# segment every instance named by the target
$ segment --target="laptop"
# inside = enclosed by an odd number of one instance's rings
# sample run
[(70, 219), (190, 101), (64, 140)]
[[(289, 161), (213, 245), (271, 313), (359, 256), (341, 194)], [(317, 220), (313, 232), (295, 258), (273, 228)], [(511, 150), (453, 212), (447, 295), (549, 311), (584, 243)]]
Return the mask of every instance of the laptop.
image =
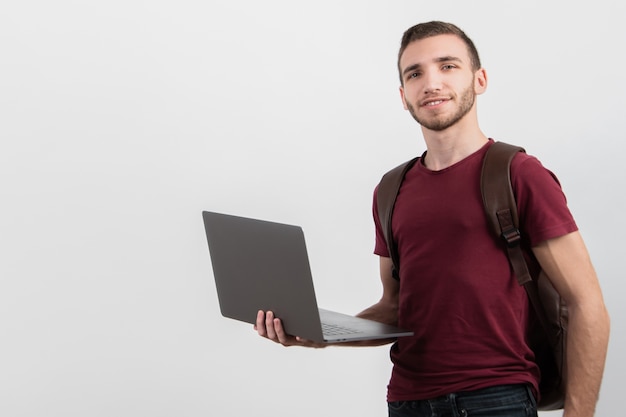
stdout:
[(206, 211), (202, 211), (221, 312), (224, 317), (255, 324), (258, 310), (274, 312), (275, 316), (281, 319), (285, 330), (289, 334), (318, 342), (332, 343), (411, 336), (412, 332), (392, 326), (328, 310), (318, 308), (303, 231), (301, 227), (297, 226)]

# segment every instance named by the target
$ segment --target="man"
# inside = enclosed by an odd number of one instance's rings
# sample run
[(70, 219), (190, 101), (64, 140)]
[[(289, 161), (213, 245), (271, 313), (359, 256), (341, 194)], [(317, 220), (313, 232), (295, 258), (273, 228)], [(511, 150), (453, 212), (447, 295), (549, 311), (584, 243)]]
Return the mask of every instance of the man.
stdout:
[[(429, 22), (414, 26), (404, 33), (398, 58), (401, 98), (405, 108), (421, 126), (427, 150), (405, 177), (394, 208), (393, 233), (397, 243), (402, 267), (398, 281), (392, 275), (392, 264), (385, 243), (375, 203), (374, 212), (377, 234), (375, 253), (379, 255), (383, 293), (380, 301), (359, 314), (363, 317), (412, 329), (416, 335), (395, 341), (390, 352), (394, 365), (387, 396), (390, 416), (470, 415), (511, 416), (537, 415), (535, 398), (540, 375), (525, 337), (530, 307), (524, 289), (517, 284), (505, 253), (494, 241), (486, 219), (478, 186), (482, 159), (492, 142), (478, 127), (476, 97), (487, 90), (487, 77), (473, 42), (456, 26), (441, 22)], [(581, 236), (567, 206), (558, 181), (535, 157), (521, 153), (514, 158), (511, 168), (511, 178), (517, 201), (524, 241), (531, 263), (538, 262), (569, 306), (568, 371), (564, 417), (588, 417), (594, 415), (608, 344), (609, 320), (597, 278)], [(284, 333), (279, 317), (260, 311), (255, 328), (259, 334), (284, 345), (324, 346)], [(355, 343), (351, 345), (375, 345), (381, 341)]]

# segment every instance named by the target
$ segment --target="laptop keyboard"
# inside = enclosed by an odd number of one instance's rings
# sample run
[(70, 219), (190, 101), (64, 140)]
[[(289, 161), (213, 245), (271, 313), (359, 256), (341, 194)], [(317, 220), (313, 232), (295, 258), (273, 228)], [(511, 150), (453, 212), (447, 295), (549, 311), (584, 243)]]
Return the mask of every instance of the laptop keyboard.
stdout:
[(322, 328), (323, 334), (329, 336), (338, 335), (353, 334), (360, 333), (360, 331), (353, 329), (344, 327), (337, 325), (325, 323), (322, 323)]

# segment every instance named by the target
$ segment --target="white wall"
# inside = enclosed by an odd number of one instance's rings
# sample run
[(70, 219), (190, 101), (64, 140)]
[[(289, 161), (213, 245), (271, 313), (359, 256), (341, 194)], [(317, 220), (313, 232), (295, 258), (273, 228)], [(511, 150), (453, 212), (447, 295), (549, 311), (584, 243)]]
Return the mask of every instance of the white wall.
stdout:
[(355, 312), (376, 301), (380, 291), (370, 210), (372, 190), (383, 171), (425, 149), (418, 126), (402, 109), (398, 95), (395, 56), (402, 31), (417, 22), (438, 19), (456, 22), (475, 40), (491, 79), (489, 91), (478, 100), (483, 131), (496, 138), (523, 145), (559, 175), (597, 268), (614, 323), (610, 351), (598, 416), (614, 415), (620, 408), (620, 386), (625, 374), (624, 276), (622, 263), (626, 180), (623, 172), (626, 90), (623, 55), (625, 3), (605, 0), (575, 6), (570, 2), (482, 2), (264, 1), (118, 0), (95, 2), (37, 0), (4, 3), (0, 15), (0, 414), (4, 416), (253, 416), (386, 415), (384, 396), (390, 369), (387, 348), (306, 350), (281, 348), (257, 337), (249, 326), (220, 317), (200, 211), (207, 209), (304, 225), (321, 306)]

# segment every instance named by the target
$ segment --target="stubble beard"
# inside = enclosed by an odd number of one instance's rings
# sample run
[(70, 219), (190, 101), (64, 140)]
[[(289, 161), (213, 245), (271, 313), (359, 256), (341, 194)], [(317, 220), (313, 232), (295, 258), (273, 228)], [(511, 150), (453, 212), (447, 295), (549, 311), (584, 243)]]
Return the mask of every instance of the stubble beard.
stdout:
[(471, 85), (465, 90), (463, 91), (460, 97), (459, 105), (456, 111), (448, 116), (444, 115), (429, 118), (425, 118), (418, 116), (414, 106), (407, 102), (407, 108), (414, 119), (423, 127), (435, 131), (442, 131), (454, 125), (466, 115), (470, 112), (474, 104), (476, 96)]

